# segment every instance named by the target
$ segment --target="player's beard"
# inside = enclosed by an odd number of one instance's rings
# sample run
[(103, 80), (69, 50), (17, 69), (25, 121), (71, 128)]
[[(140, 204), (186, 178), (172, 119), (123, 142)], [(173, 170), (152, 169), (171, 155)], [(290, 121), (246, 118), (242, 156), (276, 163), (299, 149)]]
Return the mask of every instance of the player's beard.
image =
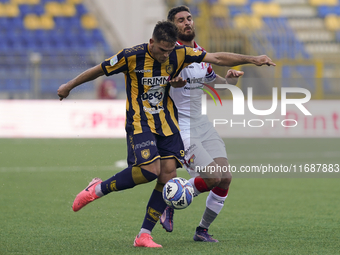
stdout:
[(192, 41), (195, 37), (195, 32), (193, 29), (191, 34), (184, 34), (180, 32), (179, 31), (178, 38), (181, 41), (189, 42)]

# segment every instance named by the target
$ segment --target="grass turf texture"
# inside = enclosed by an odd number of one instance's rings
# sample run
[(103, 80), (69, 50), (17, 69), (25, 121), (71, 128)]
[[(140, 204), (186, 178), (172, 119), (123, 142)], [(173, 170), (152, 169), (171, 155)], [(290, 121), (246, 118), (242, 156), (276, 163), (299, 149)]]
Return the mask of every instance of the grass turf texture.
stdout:
[[(266, 176), (258, 175), (254, 178), (235, 177), (223, 209), (208, 231), (221, 242), (217, 243), (198, 243), (191, 240), (204, 210), (207, 193), (195, 198), (193, 202), (187, 209), (175, 212), (174, 232), (166, 233), (158, 223), (153, 232), (154, 241), (163, 245), (163, 250), (133, 247), (133, 241), (141, 226), (147, 202), (156, 182), (138, 186), (132, 189), (111, 194), (90, 204), (77, 213), (72, 212), (71, 206), (75, 197), (93, 177), (108, 178), (121, 169), (113, 166), (115, 162), (126, 158), (125, 140), (116, 139), (0, 139), (0, 254), (181, 254), (339, 254), (340, 248), (340, 204), (339, 199), (340, 187), (338, 178), (299, 178), (304, 176), (285, 178), (261, 178)], [(287, 164), (322, 163), (340, 163), (339, 139), (226, 139), (227, 149), (231, 165)], [(178, 175), (188, 179), (189, 175), (184, 171), (178, 171)]]

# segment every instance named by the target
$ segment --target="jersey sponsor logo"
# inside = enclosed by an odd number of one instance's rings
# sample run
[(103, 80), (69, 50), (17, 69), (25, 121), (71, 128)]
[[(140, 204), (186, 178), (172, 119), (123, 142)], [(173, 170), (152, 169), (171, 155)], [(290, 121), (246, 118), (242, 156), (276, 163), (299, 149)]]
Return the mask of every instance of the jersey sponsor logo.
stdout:
[(198, 78), (192, 77), (194, 78), (189, 78), (188, 76), (187, 81), (187, 83), (193, 84), (194, 83), (201, 83), (205, 82), (205, 77)]
[(157, 76), (155, 77), (143, 77), (141, 81), (142, 85), (149, 86), (156, 86), (163, 85), (167, 84), (168, 80), (168, 77), (166, 76)]
[(158, 87), (156, 88), (152, 88), (150, 89), (146, 92), (141, 95), (141, 97), (143, 101), (148, 100), (148, 101), (151, 106), (156, 106), (163, 100), (165, 92), (165, 88), (163, 87)]
[(196, 146), (196, 144), (191, 144), (193, 145), (190, 145), (188, 149), (185, 150), (185, 155), (187, 155), (191, 149), (192, 151)]
[(173, 72), (173, 64), (169, 64), (171, 65), (167, 65), (166, 67), (166, 71), (169, 75), (170, 74)]
[(135, 69), (134, 72), (139, 73), (151, 73), (151, 70), (139, 70)]
[(158, 114), (162, 111), (164, 110), (163, 106), (153, 106), (155, 107), (147, 108), (149, 107), (144, 107), (143, 109), (144, 111), (149, 113), (152, 114)]
[(150, 146), (156, 146), (156, 142), (154, 141), (152, 141), (148, 140), (148, 141), (140, 143), (135, 145), (135, 149), (143, 148), (144, 147), (152, 145)]
[(149, 149), (145, 149), (141, 151), (141, 155), (144, 159), (148, 159), (150, 156), (150, 150)]
[(113, 57), (110, 61), (110, 65), (113, 66), (118, 62), (118, 58), (117, 55)]

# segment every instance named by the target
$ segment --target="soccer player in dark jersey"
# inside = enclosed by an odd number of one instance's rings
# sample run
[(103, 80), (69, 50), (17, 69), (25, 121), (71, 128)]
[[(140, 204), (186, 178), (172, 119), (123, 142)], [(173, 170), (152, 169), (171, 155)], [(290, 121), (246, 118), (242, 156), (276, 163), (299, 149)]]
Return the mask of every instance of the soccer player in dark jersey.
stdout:
[(128, 167), (105, 181), (95, 177), (85, 189), (76, 196), (72, 208), (77, 211), (92, 201), (112, 192), (132, 188), (137, 185), (158, 179), (156, 186), (152, 193), (146, 209), (146, 215), (140, 233), (135, 237), (134, 246), (143, 247), (163, 247), (152, 240), (151, 232), (166, 206), (162, 198), (162, 188), (167, 181), (176, 176), (176, 168), (181, 167), (184, 155), (184, 148), (179, 132), (177, 109), (169, 95), (170, 81), (182, 86), (178, 75), (182, 69), (194, 62), (199, 62), (203, 61), (220, 65), (231, 66), (250, 63), (258, 65), (276, 65), (266, 56), (250, 56), (228, 53), (209, 53), (184, 46), (176, 46), (178, 28), (171, 22), (163, 21), (157, 23), (154, 29), (152, 37), (149, 42), (125, 49), (100, 64), (85, 71), (67, 83), (60, 86), (58, 90), (58, 95), (61, 100), (67, 97), (72, 89), (88, 81), (93, 80), (105, 74), (107, 76), (123, 72), (125, 76), (127, 100), (126, 107), (126, 125), (128, 156)]

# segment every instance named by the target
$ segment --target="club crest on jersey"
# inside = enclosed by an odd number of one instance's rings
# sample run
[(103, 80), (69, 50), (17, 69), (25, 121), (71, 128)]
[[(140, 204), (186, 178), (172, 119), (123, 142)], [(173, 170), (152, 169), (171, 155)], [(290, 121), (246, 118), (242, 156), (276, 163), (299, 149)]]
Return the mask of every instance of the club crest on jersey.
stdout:
[(166, 67), (166, 71), (169, 75), (170, 74), (173, 72), (173, 64), (169, 64), (171, 65), (167, 65)]
[(141, 155), (144, 159), (148, 159), (150, 156), (150, 150), (149, 149), (145, 149), (141, 151)]

